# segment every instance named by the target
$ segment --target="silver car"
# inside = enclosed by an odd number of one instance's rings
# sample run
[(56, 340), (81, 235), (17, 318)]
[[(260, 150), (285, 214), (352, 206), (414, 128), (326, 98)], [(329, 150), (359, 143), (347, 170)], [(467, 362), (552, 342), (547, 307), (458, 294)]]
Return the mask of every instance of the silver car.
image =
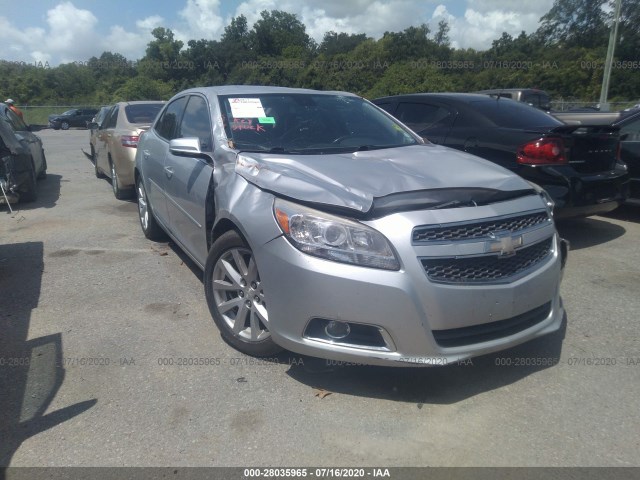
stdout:
[(366, 100), (348, 93), (256, 86), (223, 86), (192, 89), (179, 93), (163, 108), (151, 129), (140, 138), (136, 159), (135, 176), (141, 227), (146, 237), (156, 240), (166, 232), (204, 271), (205, 293), (210, 312), (224, 339), (239, 351), (256, 356), (273, 355), (282, 349), (339, 361), (386, 365), (443, 365), (507, 348), (560, 329), (564, 315), (559, 289), (568, 246), (557, 234), (545, 192), (501, 167), (465, 153), (427, 143), (402, 124)]

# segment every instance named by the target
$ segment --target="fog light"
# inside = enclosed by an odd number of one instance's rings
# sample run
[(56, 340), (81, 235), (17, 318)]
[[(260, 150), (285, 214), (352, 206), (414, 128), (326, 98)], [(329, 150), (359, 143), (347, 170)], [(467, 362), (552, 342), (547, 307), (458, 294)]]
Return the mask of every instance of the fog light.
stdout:
[(334, 339), (342, 339), (346, 337), (350, 334), (351, 330), (349, 324), (347, 323), (335, 321), (331, 320), (325, 328), (325, 333), (330, 337)]

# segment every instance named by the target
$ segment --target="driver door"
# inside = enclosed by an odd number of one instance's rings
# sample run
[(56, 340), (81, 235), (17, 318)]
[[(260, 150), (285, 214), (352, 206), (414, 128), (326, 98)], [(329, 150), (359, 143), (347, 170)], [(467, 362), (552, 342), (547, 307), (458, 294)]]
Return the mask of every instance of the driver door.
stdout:
[(201, 151), (211, 154), (211, 158), (207, 159), (177, 155), (168, 152), (165, 162), (165, 186), (168, 200), (167, 204), (172, 232), (189, 253), (202, 265), (206, 263), (207, 249), (206, 218), (206, 203), (213, 200), (207, 198), (213, 171), (213, 140), (209, 106), (206, 99), (199, 95), (190, 95), (184, 114), (176, 132), (175, 138), (199, 138)]

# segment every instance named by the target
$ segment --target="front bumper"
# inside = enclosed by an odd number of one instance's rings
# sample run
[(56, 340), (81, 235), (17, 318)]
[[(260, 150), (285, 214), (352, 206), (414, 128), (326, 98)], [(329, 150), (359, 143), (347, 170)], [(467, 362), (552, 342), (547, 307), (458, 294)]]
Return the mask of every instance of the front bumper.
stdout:
[[(564, 313), (559, 289), (567, 248), (557, 234), (553, 234), (553, 253), (533, 270), (511, 282), (476, 285), (455, 285), (430, 282), (415, 255), (421, 252), (420, 248), (402, 246), (398, 251), (403, 265), (400, 271), (385, 271), (337, 263), (309, 256), (298, 251), (283, 237), (276, 238), (262, 247), (256, 254), (268, 303), (270, 331), (276, 343), (297, 353), (344, 362), (396, 366), (419, 365), (430, 366), (451, 364), (473, 357), (505, 349), (561, 329)], [(331, 320), (378, 329), (384, 343), (365, 347), (323, 340), (309, 334), (309, 327), (316, 319)], [(452, 342), (442, 339), (462, 333), (467, 340)], [(486, 334), (497, 327), (498, 333)]]

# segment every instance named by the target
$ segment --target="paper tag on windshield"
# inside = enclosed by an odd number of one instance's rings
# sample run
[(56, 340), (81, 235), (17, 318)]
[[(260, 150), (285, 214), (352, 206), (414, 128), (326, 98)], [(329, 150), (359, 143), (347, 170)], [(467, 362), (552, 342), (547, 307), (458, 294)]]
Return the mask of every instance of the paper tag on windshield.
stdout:
[(230, 98), (229, 103), (231, 108), (231, 112), (234, 118), (257, 118), (266, 117), (263, 107), (259, 98)]

